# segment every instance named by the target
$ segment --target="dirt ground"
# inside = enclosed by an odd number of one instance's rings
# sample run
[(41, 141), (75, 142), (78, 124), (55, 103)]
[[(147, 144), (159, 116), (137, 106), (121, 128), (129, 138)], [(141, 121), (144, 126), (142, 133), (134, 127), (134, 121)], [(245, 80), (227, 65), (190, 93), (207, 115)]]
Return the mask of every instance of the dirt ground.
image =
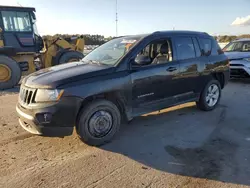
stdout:
[(88, 146), (80, 141), (74, 132), (72, 136), (61, 138), (50, 138), (33, 135), (28, 133), (19, 126), (15, 110), (17, 99), (17, 89), (0, 93), (0, 187), (20, 188), (25, 187), (44, 187), (48, 188), (85, 187), (126, 187), (130, 188), (135, 187), (213, 187), (250, 187), (250, 82), (233, 81), (229, 83), (223, 92), (222, 100), (217, 109), (211, 112), (201, 112), (191, 103), (137, 118), (127, 125), (123, 126), (118, 136), (110, 143), (99, 148)]

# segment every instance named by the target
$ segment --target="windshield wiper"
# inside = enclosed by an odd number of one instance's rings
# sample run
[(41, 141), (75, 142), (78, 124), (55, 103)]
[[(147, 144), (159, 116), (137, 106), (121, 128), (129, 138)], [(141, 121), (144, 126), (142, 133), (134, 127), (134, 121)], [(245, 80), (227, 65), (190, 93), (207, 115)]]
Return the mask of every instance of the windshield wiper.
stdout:
[(87, 61), (91, 64), (95, 64), (102, 65), (102, 63), (100, 61), (92, 60)]

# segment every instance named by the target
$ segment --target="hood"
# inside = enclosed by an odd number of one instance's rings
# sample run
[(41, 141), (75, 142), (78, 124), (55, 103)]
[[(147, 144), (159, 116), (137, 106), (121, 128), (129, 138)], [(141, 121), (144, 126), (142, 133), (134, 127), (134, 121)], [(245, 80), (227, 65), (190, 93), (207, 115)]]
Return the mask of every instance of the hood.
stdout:
[(226, 56), (227, 56), (229, 60), (237, 59), (248, 58), (250, 57), (250, 52), (224, 52)]
[(109, 73), (113, 71), (114, 69), (115, 68), (104, 65), (92, 64), (87, 64), (83, 62), (71, 62), (73, 63), (68, 63), (51, 67), (49, 68), (43, 69), (31, 74), (24, 78), (23, 82), (26, 86), (36, 88), (55, 88), (61, 85), (66, 84), (84, 79)]

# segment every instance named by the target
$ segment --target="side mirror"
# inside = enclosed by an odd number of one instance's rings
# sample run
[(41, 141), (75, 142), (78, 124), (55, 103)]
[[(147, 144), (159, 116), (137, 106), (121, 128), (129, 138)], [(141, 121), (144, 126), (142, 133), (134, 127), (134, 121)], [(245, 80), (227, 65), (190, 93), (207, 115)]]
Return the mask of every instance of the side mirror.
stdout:
[(135, 64), (138, 65), (147, 65), (151, 63), (151, 59), (147, 56), (143, 55), (138, 55), (135, 59)]

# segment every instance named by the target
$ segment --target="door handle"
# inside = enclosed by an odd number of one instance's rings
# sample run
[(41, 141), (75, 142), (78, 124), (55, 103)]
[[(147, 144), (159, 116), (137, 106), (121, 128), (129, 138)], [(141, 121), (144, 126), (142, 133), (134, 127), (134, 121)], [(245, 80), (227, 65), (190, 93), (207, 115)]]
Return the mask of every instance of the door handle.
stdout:
[(170, 67), (166, 69), (166, 71), (171, 72), (176, 71), (178, 69), (175, 67)]

